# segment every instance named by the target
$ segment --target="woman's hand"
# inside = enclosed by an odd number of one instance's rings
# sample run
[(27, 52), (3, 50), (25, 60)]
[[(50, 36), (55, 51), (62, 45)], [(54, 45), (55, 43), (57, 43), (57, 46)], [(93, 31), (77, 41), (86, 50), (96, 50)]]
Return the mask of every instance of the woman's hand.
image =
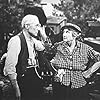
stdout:
[(86, 78), (90, 78), (91, 76), (91, 69), (89, 69), (85, 71), (81, 74)]
[(58, 69), (58, 72), (56, 76), (60, 78), (60, 82), (62, 82), (63, 74), (64, 76), (65, 72), (64, 69)]

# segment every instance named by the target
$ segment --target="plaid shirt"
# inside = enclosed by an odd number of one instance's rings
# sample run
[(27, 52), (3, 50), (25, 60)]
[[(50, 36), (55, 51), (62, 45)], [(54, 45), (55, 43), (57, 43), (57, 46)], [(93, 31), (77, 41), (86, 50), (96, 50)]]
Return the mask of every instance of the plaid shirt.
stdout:
[[(58, 45), (57, 50), (57, 52), (55, 56), (51, 62), (56, 69), (63, 69), (65, 70), (65, 74), (63, 75), (61, 83), (65, 85), (66, 86), (72, 85), (71, 86), (71, 88), (79, 88), (86, 85), (87, 82), (86, 81), (82, 74), (83, 71), (86, 70), (88, 62), (90, 61), (90, 59), (94, 61), (95, 62), (100, 61), (100, 54), (98, 53), (94, 50), (93, 49), (92, 47), (88, 46), (88, 45), (78, 41), (77, 40), (76, 45), (72, 53), (70, 54), (69, 50), (68, 49), (66, 44), (62, 42)], [(55, 74), (54, 80), (57, 82), (59, 82), (59, 80), (57, 76)]]

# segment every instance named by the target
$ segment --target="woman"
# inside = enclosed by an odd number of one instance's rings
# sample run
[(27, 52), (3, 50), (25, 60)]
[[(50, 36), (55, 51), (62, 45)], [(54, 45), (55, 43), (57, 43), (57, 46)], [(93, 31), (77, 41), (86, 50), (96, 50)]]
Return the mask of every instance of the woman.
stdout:
[[(54, 46), (56, 49), (56, 53), (52, 60), (51, 59), (51, 63), (53, 67), (56, 72), (56, 74), (54, 76), (54, 82), (53, 86), (54, 92), (54, 99), (57, 98), (59, 100), (65, 100), (69, 99), (74, 100), (89, 100), (88, 90), (87, 88), (88, 84), (87, 83), (86, 78), (89, 78), (92, 74), (93, 73), (95, 68), (97, 68), (98, 69), (100, 65), (100, 53), (96, 52), (93, 48), (79, 41), (78, 40), (81, 34), (81, 30), (79, 26), (76, 25), (71, 23), (67, 23), (66, 25), (61, 28), (61, 33), (62, 41), (58, 43)], [(95, 62), (92, 66), (88, 68), (88, 64), (90, 61), (90, 59)]]

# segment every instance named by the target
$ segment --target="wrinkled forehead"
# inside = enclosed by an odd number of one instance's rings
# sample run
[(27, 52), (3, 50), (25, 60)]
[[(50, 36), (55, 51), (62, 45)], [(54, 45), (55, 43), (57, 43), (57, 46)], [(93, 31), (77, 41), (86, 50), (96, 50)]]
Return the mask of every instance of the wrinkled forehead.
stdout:
[(69, 34), (72, 35), (77, 32), (75, 30), (66, 28), (65, 30), (64, 28), (62, 35), (64, 36)]

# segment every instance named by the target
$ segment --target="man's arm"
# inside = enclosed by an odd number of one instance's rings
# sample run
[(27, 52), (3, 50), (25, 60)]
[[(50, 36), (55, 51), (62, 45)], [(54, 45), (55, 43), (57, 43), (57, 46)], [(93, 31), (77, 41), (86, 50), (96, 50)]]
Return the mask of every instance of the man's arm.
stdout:
[(11, 79), (16, 79), (17, 75), (15, 66), (16, 66), (18, 60), (18, 56), (19, 54), (21, 49), (20, 44), (20, 40), (18, 36), (14, 36), (16, 37), (11, 38), (9, 42), (8, 41), (8, 46), (7, 51), (8, 49), (6, 58), (5, 62), (4, 71), (4, 75), (7, 76), (7, 75), (10, 76)]
[(52, 44), (50, 40), (46, 34), (45, 31), (45, 27), (44, 26), (42, 27), (39, 26), (38, 29), (40, 32), (40, 40), (38, 40), (35, 38), (33, 38), (33, 40), (35, 44), (36, 50), (40, 51), (44, 51), (42, 50), (49, 48)]
[(17, 78), (16, 67), (15, 67), (18, 61), (18, 56), (20, 52), (21, 49), (20, 44), (20, 40), (18, 36), (14, 36), (16, 37), (11, 38), (9, 42), (8, 43), (8, 49), (5, 63), (4, 70), (4, 75), (9, 77), (10, 80), (12, 84), (13, 88), (15, 91), (17, 100), (20, 100), (20, 96), (21, 96), (20, 90), (17, 82)]

